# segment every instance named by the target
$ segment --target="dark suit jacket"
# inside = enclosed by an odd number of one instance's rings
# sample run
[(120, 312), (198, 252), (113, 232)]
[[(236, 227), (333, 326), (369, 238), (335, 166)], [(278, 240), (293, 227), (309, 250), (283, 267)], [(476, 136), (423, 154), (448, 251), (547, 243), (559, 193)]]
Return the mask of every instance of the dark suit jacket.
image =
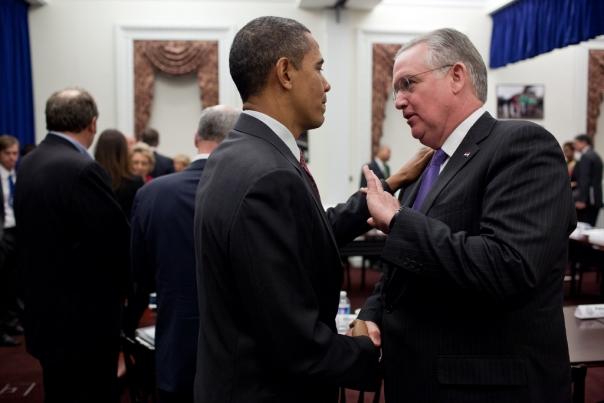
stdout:
[(124, 178), (121, 186), (116, 193), (116, 198), (128, 220), (129, 223), (131, 219), (131, 212), (134, 199), (137, 192), (144, 184), (142, 177), (138, 175), (133, 175), (132, 179), (126, 179)]
[(382, 330), (386, 400), (397, 402), (571, 402), (570, 369), (563, 314), (563, 281), (567, 264), (568, 236), (575, 227), (576, 221), (565, 162), (559, 145), (552, 135), (538, 125), (520, 121), (496, 121), (486, 112), (470, 130), (443, 170), (418, 211), (411, 210), (421, 179), (404, 190), (404, 206), (388, 238), (382, 257), (385, 262), (385, 272), (375, 291), (361, 311), (360, 318), (375, 321)]
[(170, 174), (175, 172), (173, 162), (174, 161), (170, 158), (157, 153), (156, 151), (153, 151), (155, 158), (155, 163), (154, 170), (149, 174), (152, 178), (156, 178), (165, 175)]
[[(379, 167), (375, 160), (372, 160), (371, 162), (367, 164), (370, 170), (371, 169), (379, 179), (387, 179), (384, 174)], [(366, 178), (362, 171), (361, 174), (361, 178), (360, 187), (366, 187), (367, 185)]]
[(155, 346), (157, 386), (161, 389), (171, 392), (193, 392), (193, 384), (195, 372), (199, 319), (197, 296), (195, 251), (193, 237), (195, 202), (195, 194), (206, 160), (197, 160), (182, 172), (161, 177), (153, 180), (140, 189), (135, 198), (132, 213), (132, 265), (135, 282), (145, 283), (149, 274), (154, 275), (157, 289), (157, 312)]
[(367, 336), (353, 338), (336, 335), (335, 320), (343, 274), (338, 249), (366, 231), (368, 213), (365, 197), (359, 193), (326, 214), (307, 175), (286, 145), (264, 123), (243, 113), (227, 138), (210, 156), (197, 193), (195, 224), (195, 243), (197, 260), (200, 310), (200, 334), (195, 393), (197, 402), (312, 402), (337, 401), (337, 385), (359, 381), (378, 373), (377, 350)]
[(24, 267), (25, 337), (28, 352), (42, 361), (57, 363), (92, 360), (96, 357), (116, 353), (118, 346), (123, 296), (128, 291), (129, 257), (129, 228), (125, 216), (116, 200), (105, 170), (91, 158), (79, 152), (74, 145), (62, 138), (49, 134), (36, 150), (25, 157), (20, 164), (19, 177), (16, 183), (14, 203), (22, 262)]
[(588, 149), (582, 156), (579, 162), (577, 162), (572, 174), (572, 180), (577, 182), (577, 188), (575, 200), (584, 202), (590, 207), (599, 209), (603, 206), (602, 197), (602, 178), (603, 164), (601, 159), (593, 149)]

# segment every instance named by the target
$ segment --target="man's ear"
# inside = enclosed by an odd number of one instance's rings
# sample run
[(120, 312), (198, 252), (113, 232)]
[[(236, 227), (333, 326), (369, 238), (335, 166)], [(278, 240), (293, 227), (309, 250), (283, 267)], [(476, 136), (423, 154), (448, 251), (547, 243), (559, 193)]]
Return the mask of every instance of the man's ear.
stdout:
[(451, 81), (453, 93), (457, 95), (460, 93), (468, 81), (468, 74), (467, 67), (463, 63), (457, 62), (452, 67), (450, 72), (451, 74), (452, 81)]
[(295, 68), (293, 66), (286, 57), (281, 57), (277, 62), (275, 67), (276, 69), (277, 80), (282, 87), (288, 90), (292, 89), (292, 72)]
[(198, 148), (198, 144), (199, 142), (198, 137), (196, 132), (194, 135), (194, 142), (195, 148)]
[(94, 116), (91, 121), (87, 126), (86, 129), (91, 133), (95, 134), (96, 132), (96, 126), (97, 116)]

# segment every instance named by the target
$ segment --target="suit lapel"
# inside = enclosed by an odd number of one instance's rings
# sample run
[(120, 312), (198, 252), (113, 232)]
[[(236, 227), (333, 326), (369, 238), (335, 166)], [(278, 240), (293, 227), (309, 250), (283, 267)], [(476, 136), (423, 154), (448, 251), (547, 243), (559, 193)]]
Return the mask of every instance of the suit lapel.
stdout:
[(297, 171), (302, 178), (307, 190), (311, 195), (315, 205), (318, 210), (323, 221), (329, 233), (334, 246), (337, 250), (337, 244), (330, 224), (322, 204), (317, 193), (312, 184), (308, 176), (300, 164), (299, 160), (293, 155), (291, 151), (279, 137), (269, 127), (259, 120), (249, 115), (241, 114), (234, 128), (234, 129), (263, 139), (267, 141), (278, 150), (281, 155), (286, 158)]
[[(456, 150), (447, 163), (423, 201), (419, 211), (426, 215), (434, 203), (440, 193), (455, 176), (480, 150), (478, 143), (488, 136), (496, 122), (486, 111), (470, 129)], [(420, 185), (416, 185), (415, 194), (416, 195)]]

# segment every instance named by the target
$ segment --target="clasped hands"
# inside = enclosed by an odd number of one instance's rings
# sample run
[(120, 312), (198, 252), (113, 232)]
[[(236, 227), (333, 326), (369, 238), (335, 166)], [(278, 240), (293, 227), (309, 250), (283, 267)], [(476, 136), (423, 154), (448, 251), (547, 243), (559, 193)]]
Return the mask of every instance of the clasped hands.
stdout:
[(354, 321), (349, 324), (350, 330), (345, 335), (354, 337), (361, 336), (367, 336), (371, 339), (375, 346), (379, 348), (381, 345), (381, 335), (380, 331), (378, 327), (374, 322), (368, 321), (364, 321), (359, 319), (355, 319)]

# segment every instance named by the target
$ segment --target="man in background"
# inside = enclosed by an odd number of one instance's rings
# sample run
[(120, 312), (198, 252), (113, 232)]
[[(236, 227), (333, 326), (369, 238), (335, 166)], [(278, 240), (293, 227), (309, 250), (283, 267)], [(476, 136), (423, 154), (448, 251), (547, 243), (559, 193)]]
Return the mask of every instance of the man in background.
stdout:
[(17, 180), (15, 169), (19, 157), (19, 142), (15, 137), (3, 134), (0, 138), (0, 177), (1, 181), (0, 192), (0, 346), (15, 346), (21, 344), (12, 335), (23, 334), (23, 329), (19, 320), (22, 313), (22, 295), (21, 278), (16, 253), (16, 225), (13, 207), (14, 193), (14, 186)]
[(195, 194), (207, 160), (210, 154), (226, 136), (241, 113), (228, 106), (215, 106), (203, 110), (195, 138), (195, 143), (198, 153), (189, 167), (179, 173), (165, 176), (155, 179), (139, 190), (134, 201), (132, 216), (132, 265), (135, 282), (140, 284), (148, 302), (148, 289), (144, 286), (153, 282), (147, 277), (154, 276), (157, 294), (157, 315), (155, 339), (156, 374), (160, 403), (193, 402), (193, 394), (199, 325), (199, 314), (196, 281), (196, 269), (194, 239)]
[[(374, 172), (379, 179), (388, 179), (390, 175), (390, 168), (387, 163), (389, 161), (391, 154), (391, 148), (387, 145), (381, 145), (373, 161), (368, 164), (370, 170)], [(360, 188), (366, 187), (367, 183), (364, 174), (361, 174)]]
[(402, 402), (571, 402), (571, 375), (563, 312), (563, 284), (567, 264), (568, 238), (576, 223), (565, 160), (558, 141), (541, 126), (526, 121), (496, 121), (482, 108), (487, 97), (487, 70), (482, 58), (467, 36), (453, 29), (440, 29), (414, 39), (403, 46), (396, 57), (393, 72), (393, 87), (396, 107), (403, 113), (413, 137), (436, 151), (422, 178), (402, 191), (403, 204), (382, 189), (376, 177), (365, 167), (368, 184), (367, 200), (374, 226), (389, 234), (382, 256), (384, 273), (373, 294), (364, 305), (358, 318), (367, 321), (370, 333), (381, 334), (385, 372), (385, 401)]
[(36, 149), (21, 160), (14, 202), (18, 234), (19, 259), (23, 259), (24, 275), (24, 326), (27, 351), (39, 360), (42, 366), (46, 403), (63, 402), (118, 402), (117, 369), (121, 316), (124, 297), (130, 289), (129, 274), (129, 227), (125, 216), (115, 198), (108, 175), (87, 151), (94, 139), (98, 114), (96, 103), (90, 94), (81, 89), (73, 88), (54, 93), (46, 103), (46, 123), (49, 133)]
[(573, 192), (578, 221), (587, 223), (592, 226), (596, 225), (598, 215), (600, 209), (603, 205), (602, 186), (603, 163), (600, 157), (592, 148), (592, 141), (587, 135), (583, 134), (575, 137), (573, 144), (575, 151), (581, 152), (581, 157), (578, 163), (576, 164), (572, 174), (572, 181), (578, 184)]
[(156, 149), (159, 144), (159, 134), (157, 130), (150, 128), (146, 128), (141, 134), (141, 141), (149, 145), (152, 149), (155, 156), (155, 165), (153, 171), (149, 175), (154, 178), (172, 173), (174, 173), (174, 169), (173, 160), (170, 158), (157, 153)]

